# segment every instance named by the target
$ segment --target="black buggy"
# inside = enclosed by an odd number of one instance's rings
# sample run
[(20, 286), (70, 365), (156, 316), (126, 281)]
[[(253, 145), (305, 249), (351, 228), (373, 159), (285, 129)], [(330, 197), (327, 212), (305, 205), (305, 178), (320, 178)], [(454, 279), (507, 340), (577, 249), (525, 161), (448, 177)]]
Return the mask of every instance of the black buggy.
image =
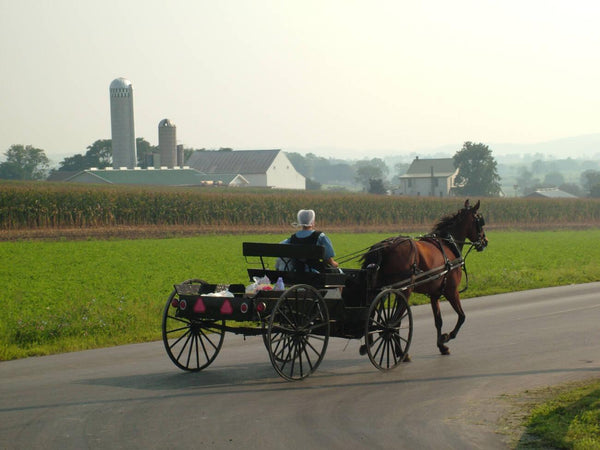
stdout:
[[(369, 269), (347, 269), (331, 271), (324, 267), (323, 258), (324, 248), (320, 246), (244, 242), (243, 254), (253, 267), (247, 269), (250, 281), (266, 277), (273, 283), (281, 277), (284, 286), (260, 285), (248, 292), (245, 285), (239, 284), (224, 285), (208, 283), (200, 279), (191, 279), (175, 285), (164, 309), (162, 324), (163, 340), (167, 353), (176, 366), (187, 371), (198, 371), (207, 367), (214, 361), (222, 347), (225, 333), (230, 332), (246, 336), (261, 335), (276, 373), (287, 380), (302, 380), (315, 371), (324, 357), (330, 337), (353, 339), (364, 339), (365, 345), (361, 346), (361, 354), (367, 354), (373, 365), (383, 371), (391, 370), (407, 359), (413, 331), (413, 322), (410, 308), (402, 291), (415, 281), (410, 279), (395, 286), (375, 290), (371, 285)], [(302, 260), (317, 263), (319, 272), (298, 272), (275, 269), (275, 258), (285, 261)]]

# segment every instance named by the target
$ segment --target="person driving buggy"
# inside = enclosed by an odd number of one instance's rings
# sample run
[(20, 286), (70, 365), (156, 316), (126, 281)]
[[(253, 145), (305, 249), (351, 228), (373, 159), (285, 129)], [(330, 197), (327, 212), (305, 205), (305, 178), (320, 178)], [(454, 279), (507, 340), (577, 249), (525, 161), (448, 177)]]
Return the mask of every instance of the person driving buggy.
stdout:
[[(300, 209), (297, 214), (297, 222), (292, 224), (297, 227), (301, 227), (301, 229), (280, 243), (286, 244), (317, 245), (324, 247), (324, 261), (329, 267), (338, 268), (338, 264), (334, 259), (335, 253), (330, 239), (321, 231), (315, 230), (315, 214), (314, 210), (308, 210)], [(298, 261), (285, 261), (278, 257), (276, 264), (276, 270), (290, 270), (290, 264), (293, 270), (298, 271), (316, 271), (304, 262)]]

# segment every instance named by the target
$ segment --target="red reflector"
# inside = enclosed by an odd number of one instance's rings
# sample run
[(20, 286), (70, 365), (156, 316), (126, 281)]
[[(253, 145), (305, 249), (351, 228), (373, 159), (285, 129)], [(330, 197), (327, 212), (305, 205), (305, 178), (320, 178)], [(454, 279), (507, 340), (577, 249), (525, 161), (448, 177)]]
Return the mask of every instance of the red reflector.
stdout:
[(177, 308), (179, 306), (179, 302), (178, 299), (174, 298), (173, 300), (172, 298), (171, 305), (172, 307)]
[(185, 310), (187, 307), (187, 301), (183, 299), (179, 301), (179, 307), (181, 310)]
[(196, 302), (194, 306), (193, 311), (196, 313), (203, 313), (207, 310), (206, 309), (205, 305), (201, 297), (199, 297)]
[(266, 304), (264, 302), (260, 302), (256, 304), (256, 308), (257, 312), (261, 313), (265, 311), (266, 307)]
[(230, 301), (226, 299), (225, 299), (220, 309), (220, 313), (223, 314), (228, 314), (228, 315), (233, 313), (233, 309)]
[(248, 312), (248, 304), (246, 303), (242, 303), (240, 307), (240, 311), (245, 314), (246, 313)]

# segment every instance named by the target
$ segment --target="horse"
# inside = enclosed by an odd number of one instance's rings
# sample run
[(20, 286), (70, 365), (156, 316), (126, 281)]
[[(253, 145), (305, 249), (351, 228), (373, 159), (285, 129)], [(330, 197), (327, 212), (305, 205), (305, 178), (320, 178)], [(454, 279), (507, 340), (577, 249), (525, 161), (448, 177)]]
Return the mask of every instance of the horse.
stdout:
[[(429, 296), (437, 332), (437, 347), (442, 355), (449, 355), (450, 351), (446, 343), (456, 337), (465, 320), (465, 314), (461, 306), (459, 290), (464, 262), (462, 251), (467, 239), (477, 251), (482, 251), (489, 245), (483, 227), (485, 223), (482, 215), (478, 213), (480, 201), (471, 207), (467, 198), (463, 208), (456, 213), (445, 216), (437, 222), (430, 233), (417, 239), (401, 236), (386, 239), (373, 245), (362, 256), (362, 269), (370, 269), (371, 276), (370, 283), (375, 289), (393, 285), (407, 279), (413, 280), (423, 273), (422, 282), (409, 284), (402, 289), (407, 301), (413, 291)], [(454, 329), (449, 333), (442, 333), (442, 318), (439, 301), (442, 296), (446, 298), (458, 316)], [(428, 273), (436, 273), (436, 268), (440, 268), (440, 277), (429, 277)]]

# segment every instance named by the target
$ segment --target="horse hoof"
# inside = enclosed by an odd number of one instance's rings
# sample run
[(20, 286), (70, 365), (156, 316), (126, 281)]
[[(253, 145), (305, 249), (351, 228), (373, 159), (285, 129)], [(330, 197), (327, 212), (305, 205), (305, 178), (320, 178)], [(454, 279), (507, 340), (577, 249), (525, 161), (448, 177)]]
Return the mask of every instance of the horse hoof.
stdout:
[(448, 347), (447, 347), (444, 346), (439, 348), (441, 354), (444, 355), (450, 355), (450, 351)]
[(360, 346), (359, 350), (359, 354), (362, 356), (366, 355), (367, 353), (367, 346), (364, 344)]

